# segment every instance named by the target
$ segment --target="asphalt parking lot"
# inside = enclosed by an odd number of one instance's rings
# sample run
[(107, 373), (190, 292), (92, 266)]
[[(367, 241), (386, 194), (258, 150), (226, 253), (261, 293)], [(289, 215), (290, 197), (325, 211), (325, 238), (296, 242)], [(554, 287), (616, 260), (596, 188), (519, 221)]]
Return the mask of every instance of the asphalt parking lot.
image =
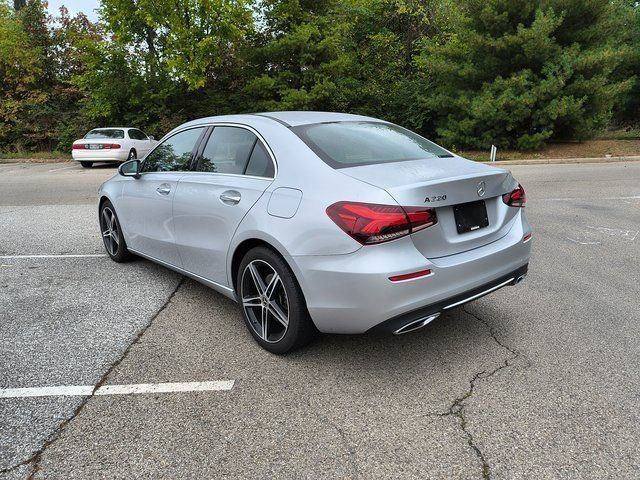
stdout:
[[(640, 478), (640, 233), (640, 163), (512, 166), (512, 171), (528, 190), (527, 214), (534, 229), (533, 255), (527, 280), (445, 314), (421, 331), (400, 337), (322, 336), (308, 348), (283, 358), (260, 350), (246, 330), (235, 304), (205, 287), (144, 260), (117, 265), (102, 254), (95, 193), (100, 183), (116, 173), (112, 166), (85, 170), (74, 164), (0, 164), (0, 390), (63, 386), (89, 386), (88, 394), (0, 398), (0, 478), (267, 478)], [(97, 395), (96, 386), (224, 381), (230, 388), (195, 392)]]

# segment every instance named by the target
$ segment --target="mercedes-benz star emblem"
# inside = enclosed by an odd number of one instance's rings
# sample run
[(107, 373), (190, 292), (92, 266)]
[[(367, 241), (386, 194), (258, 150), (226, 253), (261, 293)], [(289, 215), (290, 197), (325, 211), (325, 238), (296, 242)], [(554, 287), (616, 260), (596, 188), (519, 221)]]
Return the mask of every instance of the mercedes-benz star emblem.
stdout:
[(481, 182), (477, 184), (477, 193), (479, 197), (483, 197), (486, 191), (486, 185), (484, 181)]

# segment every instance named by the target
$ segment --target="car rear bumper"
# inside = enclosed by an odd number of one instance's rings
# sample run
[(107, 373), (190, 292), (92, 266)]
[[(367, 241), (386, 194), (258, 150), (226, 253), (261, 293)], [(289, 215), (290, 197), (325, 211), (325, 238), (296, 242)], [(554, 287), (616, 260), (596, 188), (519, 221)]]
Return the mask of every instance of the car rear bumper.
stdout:
[(104, 150), (72, 150), (72, 156), (73, 160), (78, 161), (108, 162), (121, 162), (127, 160), (128, 156), (128, 151), (121, 149), (116, 150), (114, 149), (106, 149)]
[[(427, 259), (417, 250), (409, 237), (380, 245), (364, 247), (351, 254), (330, 256), (295, 256), (290, 259), (305, 296), (309, 312), (317, 328), (322, 332), (352, 334), (374, 331), (395, 331), (403, 320), (409, 322), (422, 316), (437, 312), (452, 304), (504, 282), (526, 270), (530, 254), (531, 242), (522, 240), (532, 232), (523, 213), (519, 212), (511, 230), (502, 238), (489, 244), (469, 251), (432, 260)], [(432, 270), (432, 275), (401, 282), (390, 282), (389, 277), (425, 269)]]
[(509, 285), (515, 285), (521, 282), (526, 275), (528, 270), (528, 264), (525, 265), (506, 275), (481, 286), (441, 301), (395, 317), (383, 322), (371, 328), (368, 332), (386, 334), (400, 334), (412, 331), (426, 325), (430, 320), (435, 319), (437, 314), (480, 298), (499, 289)]

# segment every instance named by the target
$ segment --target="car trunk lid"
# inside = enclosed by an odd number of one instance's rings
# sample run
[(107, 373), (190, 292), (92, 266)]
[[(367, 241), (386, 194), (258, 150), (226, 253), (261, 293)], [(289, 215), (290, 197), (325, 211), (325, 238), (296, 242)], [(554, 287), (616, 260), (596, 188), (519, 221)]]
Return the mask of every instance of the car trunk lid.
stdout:
[[(477, 248), (502, 238), (509, 231), (515, 220), (517, 209), (509, 207), (502, 202), (502, 195), (514, 189), (518, 185), (508, 171), (474, 162), (456, 156), (448, 158), (435, 157), (418, 160), (377, 164), (339, 169), (342, 173), (385, 190), (402, 206), (427, 206), (436, 210), (438, 221), (436, 225), (412, 234), (412, 241), (426, 258), (436, 258), (455, 254)], [(487, 226), (481, 218), (483, 208), (481, 201), (485, 203)], [(460, 222), (472, 229), (459, 228)], [(476, 201), (475, 208), (467, 205)]]

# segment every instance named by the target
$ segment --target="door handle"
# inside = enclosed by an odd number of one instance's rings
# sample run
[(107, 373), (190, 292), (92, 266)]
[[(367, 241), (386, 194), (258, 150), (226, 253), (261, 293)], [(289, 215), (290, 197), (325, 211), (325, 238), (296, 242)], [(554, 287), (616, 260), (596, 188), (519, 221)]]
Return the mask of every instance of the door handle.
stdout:
[(170, 193), (171, 189), (170, 185), (166, 183), (162, 183), (156, 190), (157, 192), (162, 195), (167, 195)]
[(241, 195), (240, 192), (233, 190), (229, 190), (224, 192), (220, 195), (220, 200), (224, 203), (230, 205), (235, 205), (239, 203), (241, 199)]

